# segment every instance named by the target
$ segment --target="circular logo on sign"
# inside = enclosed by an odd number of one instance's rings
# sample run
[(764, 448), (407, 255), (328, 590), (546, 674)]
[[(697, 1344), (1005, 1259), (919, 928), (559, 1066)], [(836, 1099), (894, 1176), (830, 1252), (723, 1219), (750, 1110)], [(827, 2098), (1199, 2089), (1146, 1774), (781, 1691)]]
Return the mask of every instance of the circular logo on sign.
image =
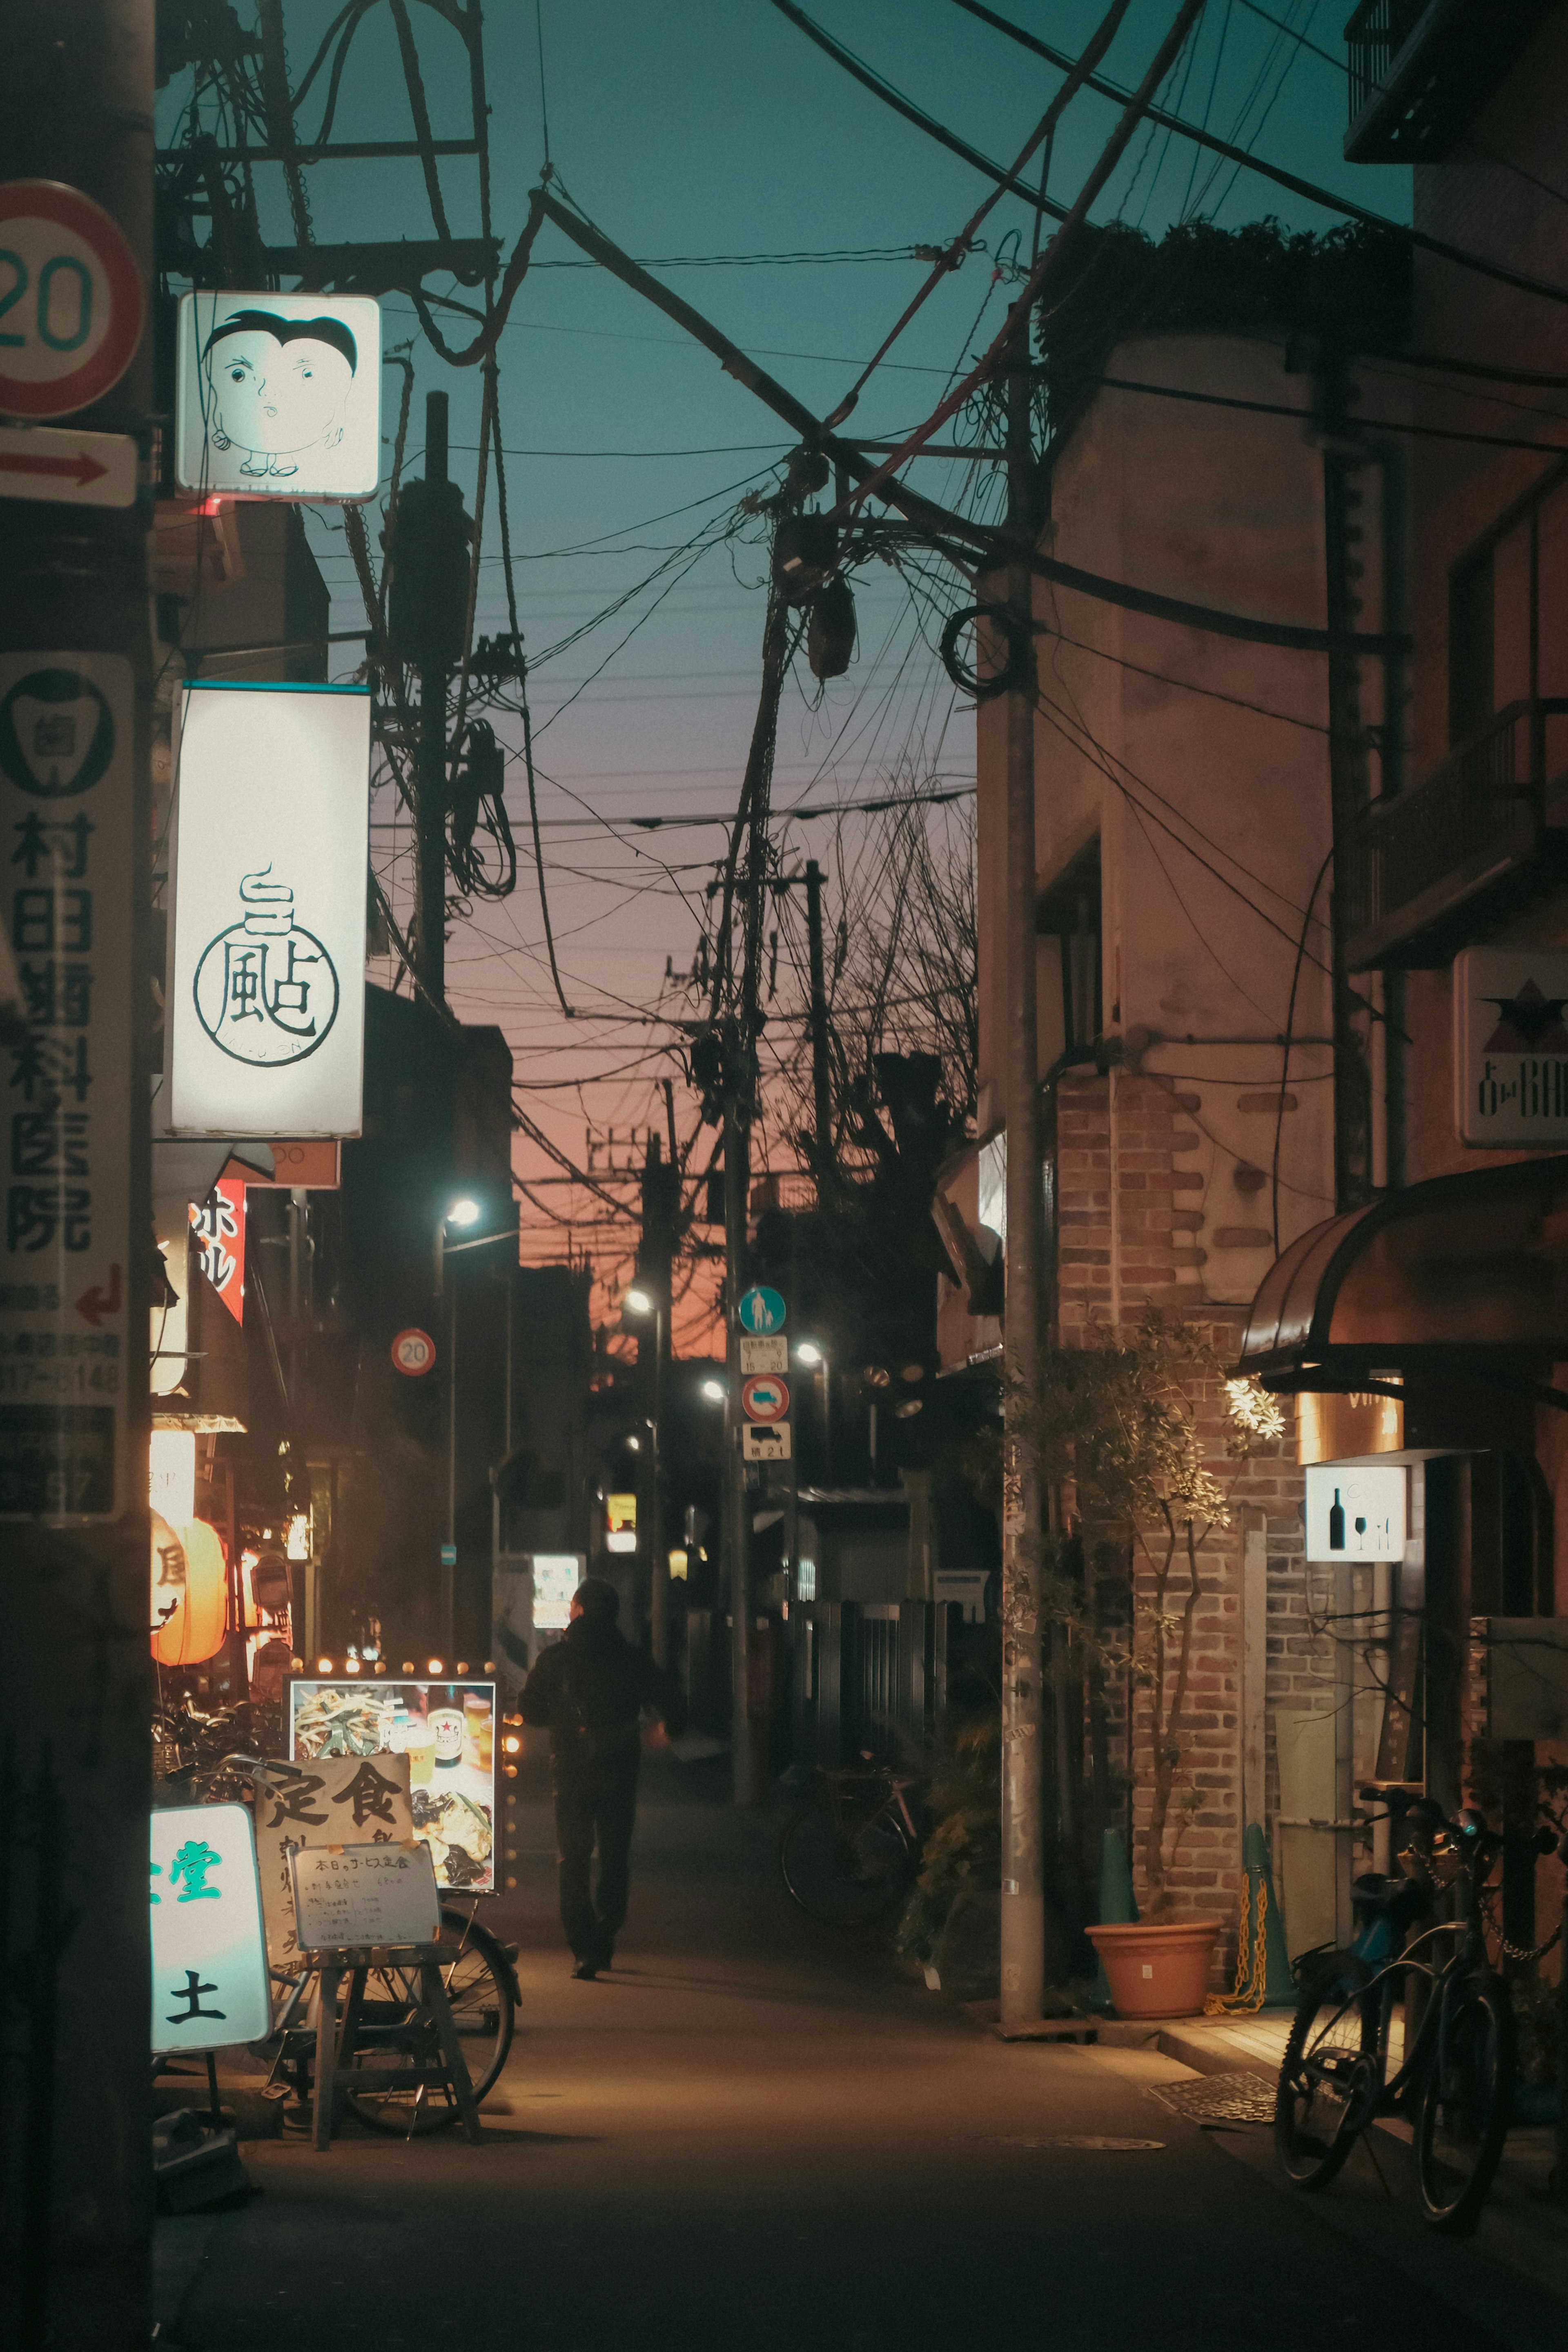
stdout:
[(0, 702), (0, 766), (18, 789), (35, 797), (58, 799), (82, 793), (101, 780), (111, 763), (115, 744), (114, 722), (105, 698), (92, 680), (75, 669), (43, 667), (21, 676)]
[(220, 931), (202, 952), (193, 983), (193, 1003), (206, 1034), (225, 1055), (254, 1066), (277, 1066), (304, 1060), (323, 1043), (335, 1020), (339, 1001), (338, 976), (323, 942), (294, 921), (292, 888), (269, 879), (271, 865), (242, 878), (238, 895), (245, 912), (241, 920)]
[(749, 1420), (773, 1424), (783, 1419), (788, 1412), (789, 1399), (787, 1382), (778, 1375), (754, 1375), (744, 1381), (741, 1391), (742, 1410)]
[(0, 186), (0, 412), (34, 419), (68, 415), (99, 399), (124, 374), (141, 341), (145, 310), (144, 289), (134, 254), (120, 226), (103, 208), (74, 188), (48, 180), (18, 180)]
[(409, 1376), (417, 1376), (426, 1372), (435, 1364), (435, 1345), (429, 1334), (418, 1328), (409, 1328), (397, 1334), (392, 1344), (392, 1360), (398, 1371)]

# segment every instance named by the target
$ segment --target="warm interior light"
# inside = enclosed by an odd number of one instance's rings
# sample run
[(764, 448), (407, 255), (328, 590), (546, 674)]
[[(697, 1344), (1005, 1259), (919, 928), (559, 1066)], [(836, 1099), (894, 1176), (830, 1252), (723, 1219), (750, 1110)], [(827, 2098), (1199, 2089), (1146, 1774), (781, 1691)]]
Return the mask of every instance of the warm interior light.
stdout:
[(460, 1660), (456, 1663), (455, 1673), (460, 1675), (466, 1675), (470, 1671), (468, 1662)]
[(405, 1676), (413, 1675), (415, 1671), (414, 1661), (403, 1661), (402, 1671)]
[(438, 1657), (432, 1657), (427, 1662), (427, 1670), (433, 1675), (439, 1675), (444, 1671), (443, 1661)]
[(515, 1755), (522, 1751), (522, 1740), (517, 1734), (507, 1734), (503, 1738), (502, 1744), (505, 1754)]
[(481, 1205), (470, 1197), (464, 1196), (452, 1202), (446, 1213), (446, 1222), (463, 1229), (476, 1223), (482, 1213)]
[(361, 1670), (361, 1661), (356, 1657), (350, 1656), (345, 1660), (345, 1673), (351, 1675), (357, 1675)]
[(668, 1559), (669, 1573), (672, 1580), (680, 1580), (687, 1579), (689, 1561), (687, 1549), (670, 1549)]
[(318, 1672), (323, 1674), (329, 1674), (332, 1670), (332, 1662), (330, 1657), (323, 1656), (318, 1659)]
[(303, 1660), (296, 1655), (290, 1659), (290, 1670), (295, 1675), (303, 1673)]

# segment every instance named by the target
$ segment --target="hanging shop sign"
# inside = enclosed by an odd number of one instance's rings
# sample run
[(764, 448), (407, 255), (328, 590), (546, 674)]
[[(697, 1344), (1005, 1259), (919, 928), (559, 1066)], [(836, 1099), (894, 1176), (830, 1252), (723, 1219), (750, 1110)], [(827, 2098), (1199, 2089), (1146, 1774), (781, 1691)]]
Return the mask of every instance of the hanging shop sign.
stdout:
[(267, 1762), (268, 1786), (258, 1789), (255, 1801), (256, 1835), (269, 1958), (276, 1968), (295, 1969), (303, 1958), (295, 1909), (290, 1856), (302, 1846), (332, 1846), (352, 1842), (400, 1845), (413, 1835), (408, 1755), (386, 1752), (373, 1756), (321, 1755), (306, 1763)]
[(613, 1553), (635, 1552), (637, 1538), (637, 1499), (634, 1493), (607, 1495), (605, 1499), (606, 1517), (606, 1549)]
[(68, 415), (100, 399), (127, 370), (141, 338), (146, 297), (135, 256), (120, 227), (103, 208), (75, 188), (50, 181), (29, 179), (0, 184), (0, 414), (38, 419)]
[(158, 2053), (203, 2050), (262, 2040), (271, 2029), (270, 1994), (255, 1843), (249, 1814), (241, 1804), (219, 1804), (155, 1810), (151, 1823), (152, 2049)]
[(175, 401), (175, 466), (180, 488), (204, 494), (333, 502), (367, 500), (376, 492), (380, 469), (381, 325), (379, 302), (366, 297), (200, 291), (182, 297), (179, 312)]
[(242, 1176), (220, 1179), (201, 1208), (192, 1205), (191, 1220), (198, 1248), (202, 1272), (236, 1322), (243, 1324), (244, 1313), (246, 1224), (246, 1181)]
[(369, 688), (195, 682), (186, 688), (179, 744), (172, 954), (169, 990), (170, 1131), (175, 1135), (330, 1137), (357, 1136), (361, 1121), (371, 699)]
[(1562, 1150), (1568, 1142), (1568, 950), (1476, 948), (1464, 950), (1453, 965), (1453, 992), (1456, 1135), (1461, 1143), (1473, 1148), (1539, 1147)]
[(1382, 1466), (1340, 1462), (1312, 1465), (1305, 1469), (1306, 1559), (1314, 1562), (1402, 1559), (1406, 1538), (1407, 1474), (1404, 1465)]
[[(493, 1680), (438, 1682), (382, 1681), (297, 1681), (289, 1685), (289, 1757), (307, 1774), (325, 1773), (335, 1759), (361, 1758), (382, 1773), (390, 1760), (407, 1757), (413, 1830), (430, 1848), (439, 1887), (477, 1894), (495, 1890), (496, 1685)], [(303, 1843), (331, 1843), (323, 1831), (306, 1821)], [(379, 1820), (371, 1835), (392, 1824)]]
[(0, 893), (21, 987), (25, 1024), (12, 1028), (0, 1053), (5, 1214), (0, 1233), (0, 1519), (37, 1518), (60, 1526), (115, 1518), (128, 1506), (125, 1383), (128, 1372), (133, 1069), (131, 903), (141, 868), (132, 833), (133, 691), (131, 664), (116, 656), (37, 652), (0, 656)]
[(152, 1655), (162, 1665), (184, 1666), (204, 1663), (218, 1654), (228, 1626), (228, 1580), (226, 1559), (221, 1538), (210, 1524), (194, 1518), (175, 1524), (165, 1519), (155, 1505), (152, 1517), (151, 1617)]
[(150, 1500), (152, 1509), (172, 1527), (179, 1527), (195, 1517), (195, 1433), (188, 1430), (154, 1428), (150, 1439)]

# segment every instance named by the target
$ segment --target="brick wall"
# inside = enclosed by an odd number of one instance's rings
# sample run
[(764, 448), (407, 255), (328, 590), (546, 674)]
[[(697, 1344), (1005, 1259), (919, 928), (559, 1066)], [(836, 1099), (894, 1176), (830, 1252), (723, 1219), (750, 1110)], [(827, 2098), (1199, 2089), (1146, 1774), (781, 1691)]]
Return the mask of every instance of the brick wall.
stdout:
[[(1199, 1556), (1201, 1595), (1197, 1613), (1180, 1772), (1170, 1822), (1180, 1822), (1183, 1792), (1196, 1787), (1203, 1801), (1178, 1840), (1167, 1831), (1167, 1882), (1177, 1914), (1212, 1909), (1227, 1921), (1215, 1968), (1216, 1986), (1230, 1984), (1241, 1876), (1242, 1540), (1246, 1523), (1267, 1528), (1267, 1802), (1270, 1822), (1278, 1810), (1278, 1780), (1271, 1726), (1273, 1706), (1326, 1706), (1333, 1703), (1333, 1643), (1311, 1630), (1294, 1432), (1239, 1466), (1227, 1454), (1225, 1400), (1219, 1377), (1194, 1378), (1190, 1392), (1208, 1465), (1230, 1493), (1231, 1527), (1216, 1530)], [(1069, 1074), (1060, 1083), (1057, 1111), (1057, 1333), (1065, 1345), (1087, 1343), (1095, 1329), (1130, 1334), (1150, 1305), (1184, 1317), (1207, 1335), (1223, 1364), (1236, 1360), (1247, 1309), (1204, 1297), (1199, 1129), (1200, 1097), (1168, 1077), (1120, 1071), (1113, 1077)], [(1131, 1759), (1120, 1721), (1118, 1767), (1131, 1769), (1134, 1882), (1141, 1903), (1147, 1897), (1144, 1845), (1152, 1809), (1153, 1726), (1151, 1695), (1133, 1685)], [(1141, 1545), (1134, 1560), (1134, 1601), (1145, 1605), (1155, 1594), (1155, 1565)], [(1188, 1586), (1178, 1560), (1166, 1603), (1181, 1606)]]

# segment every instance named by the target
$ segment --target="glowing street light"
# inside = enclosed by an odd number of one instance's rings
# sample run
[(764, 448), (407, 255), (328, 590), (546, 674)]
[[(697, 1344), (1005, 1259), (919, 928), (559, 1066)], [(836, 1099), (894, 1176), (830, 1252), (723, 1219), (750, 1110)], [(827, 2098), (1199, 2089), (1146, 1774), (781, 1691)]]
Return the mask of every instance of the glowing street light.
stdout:
[(469, 1196), (461, 1196), (451, 1203), (446, 1211), (445, 1223), (457, 1227), (466, 1229), (478, 1222), (483, 1213), (481, 1204)]
[(623, 1310), (642, 1317), (655, 1312), (656, 1302), (651, 1292), (640, 1286), (634, 1286), (625, 1293), (622, 1303)]
[(810, 1339), (804, 1339), (796, 1347), (795, 1353), (798, 1360), (813, 1369), (824, 1361), (824, 1352), (818, 1343)]
[(703, 1398), (711, 1403), (723, 1404), (726, 1400), (727, 1390), (724, 1382), (716, 1377), (709, 1377), (701, 1383), (700, 1392)]

